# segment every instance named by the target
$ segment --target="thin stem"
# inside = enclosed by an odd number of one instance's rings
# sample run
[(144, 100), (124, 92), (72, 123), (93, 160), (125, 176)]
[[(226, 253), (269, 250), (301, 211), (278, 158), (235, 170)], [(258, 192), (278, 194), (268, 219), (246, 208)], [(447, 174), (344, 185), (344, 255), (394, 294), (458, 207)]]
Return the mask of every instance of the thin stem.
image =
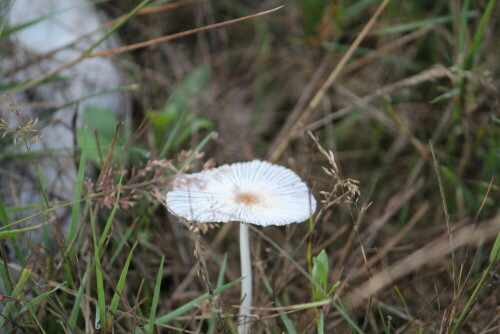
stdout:
[(242, 301), (239, 313), (239, 317), (238, 334), (247, 334), (249, 329), (249, 316), (251, 312), (250, 308), (252, 304), (252, 272), (250, 255), (249, 240), (248, 225), (244, 223), (240, 223), (240, 250), (241, 270), (241, 274), (244, 278), (242, 282), (241, 295), (241, 299)]

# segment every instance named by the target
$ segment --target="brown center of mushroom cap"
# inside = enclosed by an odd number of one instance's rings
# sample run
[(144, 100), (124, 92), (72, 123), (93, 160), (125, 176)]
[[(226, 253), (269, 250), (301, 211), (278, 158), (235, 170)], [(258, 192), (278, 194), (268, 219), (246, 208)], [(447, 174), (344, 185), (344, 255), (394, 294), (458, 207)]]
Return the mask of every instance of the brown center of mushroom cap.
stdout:
[(240, 193), (236, 193), (235, 200), (238, 203), (246, 205), (254, 205), (259, 203), (260, 202), (259, 198), (255, 194), (242, 192), (238, 192)]

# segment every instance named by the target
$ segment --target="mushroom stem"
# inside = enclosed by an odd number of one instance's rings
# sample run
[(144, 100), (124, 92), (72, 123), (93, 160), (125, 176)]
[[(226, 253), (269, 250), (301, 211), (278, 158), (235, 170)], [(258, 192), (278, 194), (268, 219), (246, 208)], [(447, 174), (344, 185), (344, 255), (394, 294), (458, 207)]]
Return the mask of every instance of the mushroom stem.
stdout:
[(250, 254), (249, 241), (248, 224), (244, 223), (240, 223), (240, 250), (241, 270), (241, 274), (244, 278), (242, 282), (241, 295), (241, 299), (242, 301), (239, 313), (239, 319), (240, 325), (238, 325), (238, 334), (247, 334), (249, 329), (249, 316), (251, 312), (250, 308), (252, 304), (252, 272)]

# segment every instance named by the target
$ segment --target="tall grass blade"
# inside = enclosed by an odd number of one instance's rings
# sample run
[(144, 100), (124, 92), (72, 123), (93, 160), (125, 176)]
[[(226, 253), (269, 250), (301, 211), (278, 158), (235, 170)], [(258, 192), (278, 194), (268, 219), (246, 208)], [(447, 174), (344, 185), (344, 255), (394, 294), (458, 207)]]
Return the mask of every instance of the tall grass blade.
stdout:
[[(69, 245), (72, 241), (75, 236), (78, 226), (81, 202), (83, 191), (83, 187), (85, 175), (87, 156), (87, 137), (85, 134), (81, 145), (81, 149), (80, 158), (77, 175), (72, 206), (71, 218), (70, 223), (69, 230), (66, 241), (66, 244)], [(74, 253), (73, 251), (70, 251), (70, 255)]]
[(86, 100), (105, 95), (112, 94), (125, 91), (129, 91), (136, 88), (138, 86), (133, 84), (134, 85), (125, 85), (118, 87), (101, 91), (96, 93), (91, 94), (69, 102), (65, 104), (47, 111), (43, 113), (42, 119), (50, 119), (51, 116), (58, 111), (73, 106), (77, 105)]
[[(71, 10), (76, 9), (83, 6), (84, 5), (79, 5), (81, 6), (73, 6), (56, 11), (49, 14), (38, 17), (32, 20), (26, 22), (4, 30), (0, 30), (0, 38), (6, 37), (7, 36), (18, 31), (28, 28), (46, 20), (64, 13)], [(7, 17), (8, 13), (4, 16)], [(11, 2), (12, 4), (15, 0)], [(1, 29), (2, 27), (3, 29), (3, 23), (2, 25)]]
[(403, 33), (404, 32), (416, 30), (421, 28), (435, 25), (446, 24), (456, 20), (461, 16), (455, 15), (448, 15), (446, 16), (436, 17), (403, 24), (395, 26), (382, 28), (376, 30), (375, 33), (380, 35), (385, 34)]
[(151, 0), (144, 0), (142, 2), (126, 15), (116, 24), (103, 36), (91, 46), (84, 52), (84, 55), (89, 54), (104, 41), (108, 38), (124, 24), (133, 17), (143, 8), (151, 2)]
[[(292, 334), (297, 334), (295, 327), (290, 319), (286, 313), (281, 310), (277, 310), (283, 323), (287, 331), (287, 333)], [(282, 305), (280, 301), (277, 296), (275, 296), (273, 289), (269, 281), (266, 276), (263, 276), (262, 279), (264, 286), (270, 295), (274, 295), (274, 302), (277, 307), (281, 307)]]
[[(118, 192), (117, 190), (116, 200), (113, 208), (107, 220), (104, 228), (101, 234), (100, 240), (99, 243), (99, 249), (103, 248), (107, 238), (110, 230), (111, 230), (111, 226), (114, 220), (115, 215), (117, 210), (119, 206), (119, 202), (121, 193), (120, 187), (119, 188)], [(119, 182), (119, 187), (120, 185), (121, 186), (123, 179), (123, 175), (121, 175)]]
[[(2, 224), (2, 226), (8, 226), (10, 225), (10, 221), (7, 210), (2, 200), (0, 198), (0, 220)], [(22, 266), (25, 266), (26, 261), (21, 251), (16, 238), (11, 238), (10, 240), (13, 246), (17, 259)]]
[(105, 303), (105, 298), (104, 283), (102, 269), (100, 259), (100, 251), (99, 244), (97, 240), (96, 224), (94, 214), (91, 212), (90, 217), (91, 221), (92, 237), (94, 245), (94, 256), (95, 268), (96, 284), (98, 299), (98, 310), (98, 314), (100, 321), (96, 321), (96, 329), (103, 328), (107, 325), (107, 317)]
[(46, 292), (39, 295), (32, 299), (21, 308), (18, 313), (18, 316), (25, 312), (29, 310), (33, 311), (33, 309), (37, 307), (47, 298), (56, 291), (61, 289), (61, 287), (65, 285), (65, 283), (61, 283), (52, 289)]
[(182, 173), (182, 172), (186, 167), (190, 165), (196, 155), (197, 154), (203, 149), (210, 140), (217, 137), (217, 132), (212, 131), (193, 149), (192, 153), (189, 157), (181, 166), (179, 169), (179, 172)]
[(159, 269), (156, 282), (155, 287), (149, 318), (149, 324), (150, 324), (147, 330), (148, 334), (153, 334), (154, 326), (154, 320), (156, 316), (157, 305), (158, 305), (160, 291), (161, 283), (163, 276), (164, 256), (162, 256), (162, 258)]
[[(215, 298), (214, 296), (214, 306), (215, 310), (213, 312), (209, 321), (209, 325), (207, 330), (207, 334), (211, 334), (215, 333), (215, 326), (216, 324), (220, 306), (220, 296), (216, 296)], [(225, 254), (220, 268), (217, 280), (217, 284), (216, 288), (219, 288), (223, 286), (225, 272), (227, 267), (227, 254)]]
[(490, 20), (496, 1), (497, 0), (490, 0), (479, 22), (478, 27), (474, 34), (471, 46), (467, 55), (465, 58), (462, 69), (465, 70), (469, 70), (473, 67), (474, 59), (479, 50), (479, 48), (484, 38), (485, 32), (486, 32), (486, 28)]
[(491, 252), (490, 251), (490, 255), (489, 259), (490, 263), (495, 263), (498, 261), (500, 261), (500, 232), (497, 236)]
[(90, 276), (92, 271), (91, 266), (94, 264), (89, 264), (89, 266), (86, 271), (81, 281), (81, 283), (76, 295), (75, 299), (70, 316), (68, 322), (71, 329), (76, 329), (76, 324), (81, 306), (81, 302), (83, 297), (83, 293), (87, 284), (87, 280), (89, 276)]
[(138, 241), (136, 241), (131, 249), (124, 265), (118, 282), (115, 291), (115, 293), (110, 304), (110, 310), (112, 314), (116, 313), (120, 299), (120, 297), (126, 282), (126, 279), (129, 267), (132, 257), (134, 251), (138, 243)]
[(7, 19), (11, 9), (14, 2), (14, 0), (2, 0), (3, 2), (2, 4), (0, 1), (0, 6), (4, 9), (0, 9), (0, 11), (3, 11), (3, 13), (0, 12), (2, 15), (0, 18), (0, 39), (3, 35), (5, 26), (7, 22)]
[(460, 329), (465, 319), (469, 313), (473, 305), (475, 304), (480, 293), (484, 288), (491, 271), (493, 267), (493, 263), (491, 261), (483, 273), (480, 280), (475, 287), (475, 288), (468, 300), (457, 321), (450, 334), (457, 334)]
[(0, 239), (9, 238), (28, 232), (36, 230), (42, 228), (50, 223), (50, 221), (47, 221), (36, 225), (23, 228), (8, 230), (4, 231), (0, 231)]
[[(194, 299), (182, 306), (173, 311), (158, 318), (153, 322), (156, 324), (165, 324), (186, 313), (196, 308), (196, 306), (203, 302), (221, 294), (223, 292), (231, 288), (240, 283), (245, 278), (241, 277), (233, 281), (215, 289), (214, 288), (213, 294), (207, 293)], [(147, 324), (144, 328), (148, 333), (151, 326), (151, 324)], [(142, 330), (137, 330), (136, 334), (142, 333)]]
[(462, 56), (465, 54), (466, 42), (468, 24), (468, 16), (467, 14), (469, 10), (471, 0), (465, 0), (462, 9), (461, 13), (460, 22), (459, 38), (458, 47), (459, 55)]
[(129, 238), (133, 231), (136, 226), (136, 224), (132, 224), (125, 232), (121, 238), (120, 239), (118, 244), (111, 257), (110, 258), (109, 262), (107, 263), (106, 270), (109, 270), (112, 266), (114, 262), (118, 257), (121, 253), (121, 251), (129, 239)]
[[(10, 297), (15, 298), (19, 298), (23, 292), (25, 286), (32, 273), (32, 269), (26, 266), (22, 271), (20, 277), (13, 290)], [(8, 320), (10, 316), (14, 311), (16, 307), (16, 303), (12, 301), (5, 302), (5, 304), (2, 312), (0, 318), (0, 329), (4, 326), (6, 320)]]

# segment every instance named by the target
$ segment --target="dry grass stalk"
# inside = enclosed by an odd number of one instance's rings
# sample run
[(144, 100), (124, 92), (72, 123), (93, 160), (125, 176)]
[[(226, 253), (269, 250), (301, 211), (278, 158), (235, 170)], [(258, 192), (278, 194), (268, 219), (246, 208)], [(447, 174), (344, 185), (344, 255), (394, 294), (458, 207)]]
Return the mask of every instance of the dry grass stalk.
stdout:
[(324, 95), (328, 89), (335, 81), (349, 60), (364, 38), (372, 28), (378, 18), (389, 2), (389, 0), (384, 0), (379, 6), (373, 15), (344, 55), (337, 65), (314, 95), (306, 108), (296, 115), (290, 115), (290, 116), (273, 143), (268, 153), (269, 161), (274, 162), (279, 158), (295, 134), (300, 128), (302, 123), (312, 112), (319, 104)]

